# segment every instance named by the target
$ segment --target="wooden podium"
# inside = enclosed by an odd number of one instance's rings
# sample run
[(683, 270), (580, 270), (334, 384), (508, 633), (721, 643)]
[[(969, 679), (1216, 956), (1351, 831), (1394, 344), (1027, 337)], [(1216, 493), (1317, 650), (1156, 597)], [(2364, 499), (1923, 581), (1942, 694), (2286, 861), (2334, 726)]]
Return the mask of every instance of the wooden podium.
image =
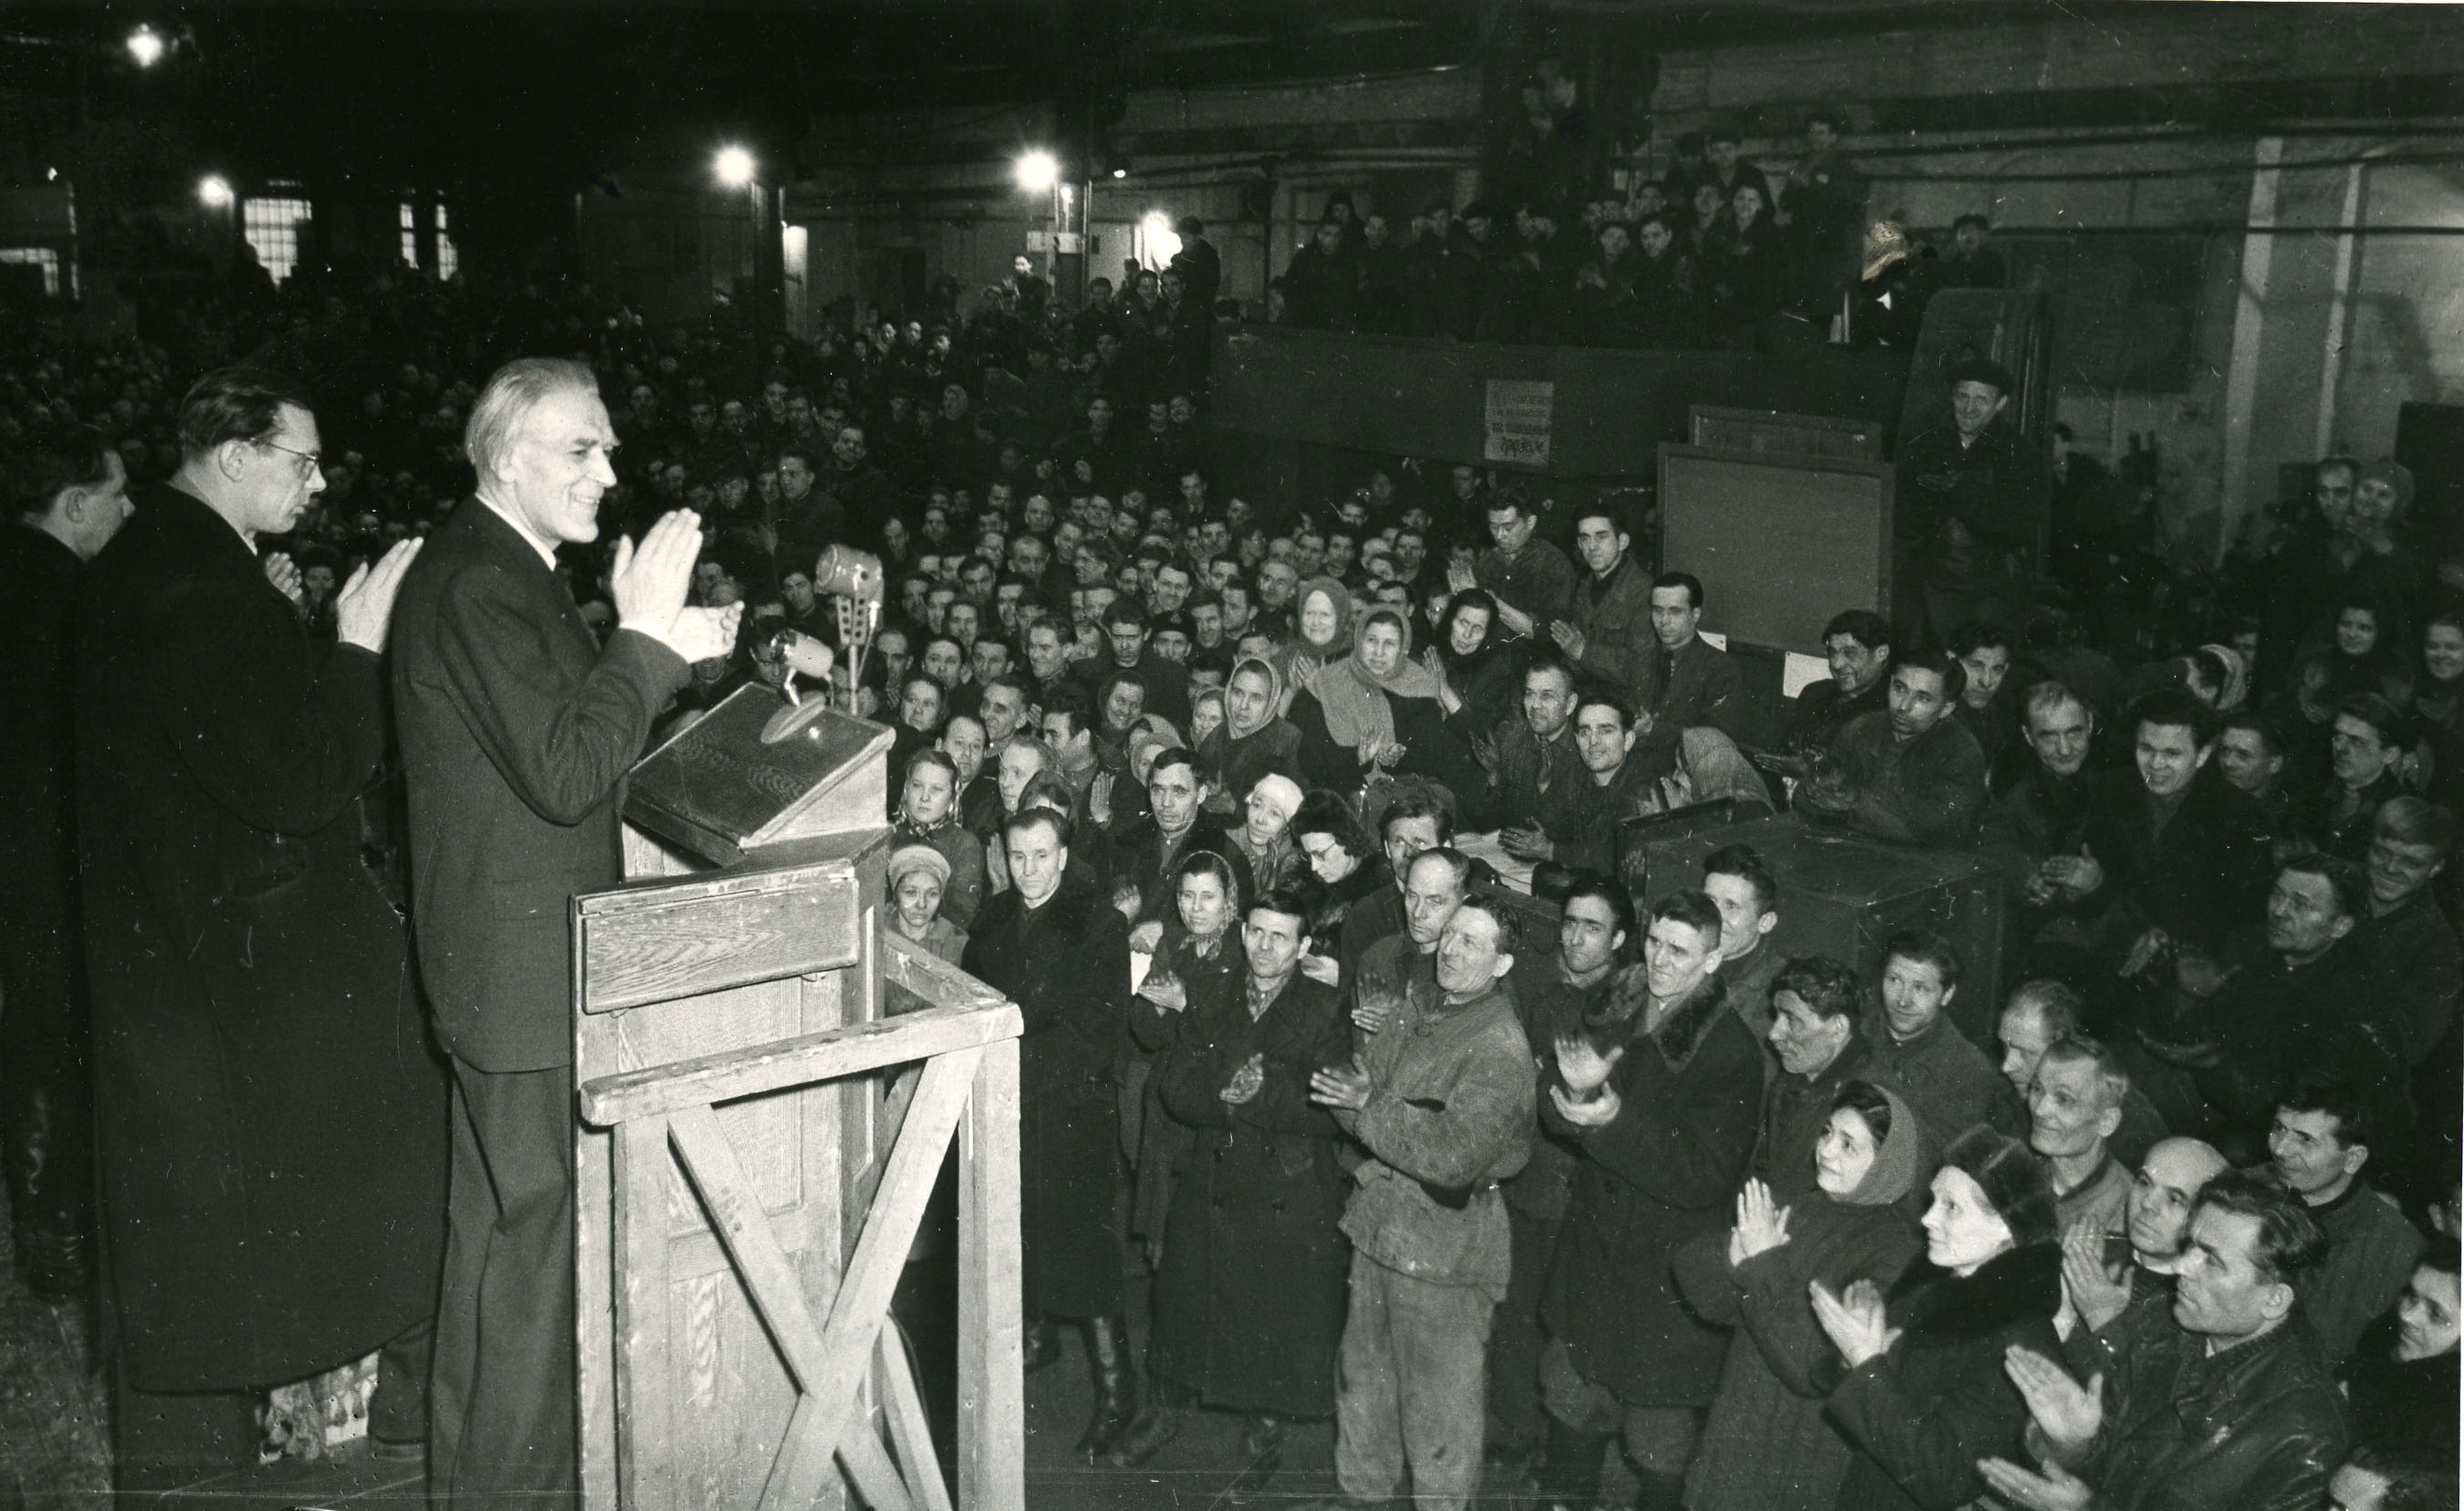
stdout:
[(947, 1149), (958, 1141), (960, 1306), (956, 1507), (1013, 1511), (1023, 1507), (1016, 1006), (883, 928), (887, 730), (757, 686), (741, 690), (636, 766), (627, 795), (627, 885), (574, 899), (580, 1439), (583, 1500), (595, 1511), (867, 1506), (952, 1511), (954, 1501), (889, 1304)]

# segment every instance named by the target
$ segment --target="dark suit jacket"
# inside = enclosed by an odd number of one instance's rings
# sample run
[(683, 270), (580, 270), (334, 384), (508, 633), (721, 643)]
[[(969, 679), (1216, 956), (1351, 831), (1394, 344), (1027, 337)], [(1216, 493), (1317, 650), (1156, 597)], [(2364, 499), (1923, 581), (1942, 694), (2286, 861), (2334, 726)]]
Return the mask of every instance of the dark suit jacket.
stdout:
[(600, 649), (558, 578), (524, 537), (485, 504), (470, 498), (430, 537), (401, 586), (391, 628), (395, 709), (408, 777), (416, 945), (439, 1036), (454, 1056), (487, 1072), (544, 1069), (571, 1063), (571, 996), (569, 899), (621, 881), (621, 796), (624, 775), (644, 751), (653, 719), (689, 680), (688, 664), (648, 636), (621, 629)]

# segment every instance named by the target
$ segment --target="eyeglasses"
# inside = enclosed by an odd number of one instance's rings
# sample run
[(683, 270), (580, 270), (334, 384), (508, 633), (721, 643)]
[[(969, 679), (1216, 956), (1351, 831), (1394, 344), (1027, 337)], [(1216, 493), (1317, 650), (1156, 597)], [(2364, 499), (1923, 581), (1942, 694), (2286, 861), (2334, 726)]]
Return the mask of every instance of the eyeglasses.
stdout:
[(298, 470), (303, 477), (321, 469), (321, 453), (298, 450), (269, 440), (259, 440), (253, 444), (285, 453), (307, 465)]

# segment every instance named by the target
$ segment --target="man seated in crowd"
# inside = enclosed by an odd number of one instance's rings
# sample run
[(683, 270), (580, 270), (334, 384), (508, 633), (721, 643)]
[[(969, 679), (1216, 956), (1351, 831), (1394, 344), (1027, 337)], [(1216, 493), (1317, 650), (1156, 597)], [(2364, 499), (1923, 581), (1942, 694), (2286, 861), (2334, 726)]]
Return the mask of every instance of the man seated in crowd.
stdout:
[(1573, 722), (1577, 704), (1576, 676), (1566, 663), (1551, 656), (1535, 660), (1524, 673), (1520, 719), (1504, 721), (1494, 733), (1489, 809), (1505, 823), (1529, 825), (1536, 822), (1549, 793), (1563, 780), (1579, 779), (1583, 767), (1575, 745)]
[(1500, 621), (1515, 637), (1546, 636), (1546, 627), (1571, 614), (1578, 577), (1573, 565), (1554, 544), (1536, 537), (1541, 512), (1513, 488), (1504, 488), (1489, 495), (1485, 514), (1493, 547), (1478, 553), (1467, 580), (1454, 582), (1456, 589), (1478, 585), (1498, 601)]
[(2026, 1511), (2085, 1511), (2092, 1506), (2180, 1508), (2184, 1511), (2314, 1511), (2350, 1435), (2343, 1405), (2299, 1301), (2298, 1281), (2321, 1259), (2326, 1245), (2318, 1225), (2297, 1200), (2260, 1176), (2228, 1172), (2210, 1181), (2200, 1193), (2172, 1306), (2123, 1341), (2108, 1371), (2081, 1385), (2053, 1360), (2013, 1348), (2008, 1367), (2033, 1415), (2028, 1447), (2038, 1461), (2034, 1469), (1997, 1456), (1979, 1465), (1996, 1495)]
[(1955, 947), (1943, 936), (1923, 931), (1903, 931), (1885, 941), (1879, 1008), (1869, 1016), (1865, 1037), (1874, 1049), (1876, 1067), (1897, 1084), (1941, 1146), (1981, 1122), (2014, 1137), (2026, 1131), (2026, 1114), (1990, 1060), (1948, 1019), (1947, 1009), (1960, 985), (1963, 963)]
[(1227, 836), (1225, 821), (1204, 811), (1209, 788), (1199, 772), (1197, 756), (1185, 748), (1171, 748), (1158, 754), (1149, 771), (1146, 786), (1148, 811), (1114, 839), (1111, 874), (1116, 887), (1133, 886), (1139, 894), (1136, 922), (1161, 921), (1176, 905), (1171, 882), (1185, 856), (1207, 849), (1223, 858), (1233, 873), (1240, 897), (1247, 898), (1253, 890), (1248, 864), (1240, 847)]
[(2049, 680), (2027, 690), (2020, 731), (2028, 755), (2018, 775), (1997, 792), (1982, 822), (1981, 850), (2002, 865), (2006, 888), (2014, 905), (2010, 936), (2019, 943), (2032, 940), (2052, 918), (2057, 877), (2045, 871), (2046, 863), (2075, 843), (2096, 785), (2088, 768), (2097, 718), (2085, 700), (2064, 684)]
[(1889, 675), (1888, 712), (1860, 714), (1842, 729), (1795, 792), (1799, 809), (1875, 838), (1940, 847), (1965, 847), (1973, 843), (1986, 800), (1986, 766), (1974, 738), (1949, 712), (1963, 686), (1963, 669), (1941, 651), (1918, 650), (1902, 657)]
[(1638, 753), (1637, 715), (1619, 693), (1597, 692), (1579, 698), (1573, 722), (1575, 748), (1583, 771), (1554, 782), (1543, 798), (1535, 824), (1507, 827), (1500, 833), (1501, 847), (1516, 858), (1606, 874), (1615, 867), (1619, 821), (1658, 810), (1657, 773)]
[(2311, 1074), (2298, 1080), (2279, 1097), (2268, 1139), (2272, 1175), (2302, 1202), (2326, 1237), (2325, 1257), (2299, 1282), (2301, 1301), (2331, 1369), (2348, 1357), (2365, 1326), (2394, 1305), (2427, 1242), (2391, 1198), (2373, 1189), (2362, 1174), (2372, 1156), (2374, 1141), (2392, 1140), (2402, 1121), (2383, 1110), (2382, 1092), (2329, 1075)]
[(1752, 845), (1736, 843), (1720, 847), (1705, 858), (1701, 889), (1718, 905), (1722, 920), (1720, 974), (1729, 1004), (1740, 1016), (1758, 1043), (1768, 1039), (1772, 1020), (1771, 986), (1786, 963), (1777, 950), (1764, 947), (1778, 924), (1778, 883)]
[(1103, 617), (1102, 626), (1110, 646), (1111, 656), (1085, 664), (1080, 675), (1091, 685), (1100, 685), (1101, 679), (1114, 670), (1136, 672), (1146, 688), (1146, 709), (1161, 715), (1185, 732), (1189, 718), (1188, 672), (1184, 666), (1161, 655), (1151, 646), (1147, 612), (1133, 599), (1116, 599)]
[(1434, 978), (1437, 948), (1449, 920), (1468, 896), (1472, 862), (1460, 851), (1443, 845), (1420, 851), (1402, 869), (1404, 928), (1369, 944), (1344, 984), (1350, 990), (1353, 1018), (1364, 1037), (1375, 1035), (1389, 1027), (1410, 982)]
[(2368, 888), (2368, 913), (2358, 933), (2362, 952), (2385, 996), (2386, 1018), (2407, 1063), (2419, 1066), (2454, 1027), (2464, 992), (2464, 950), (2433, 889), (2453, 847), (2456, 817), (2444, 807), (2409, 794), (2388, 799), (2376, 814), (2364, 867)]
[(1630, 556), (1631, 538), (1606, 508), (1578, 511), (1574, 520), (1574, 542), (1586, 571), (1573, 595), (1571, 617), (1551, 622), (1549, 634), (1568, 661), (1588, 675), (1638, 695), (1645, 689), (1656, 635), (1653, 588)]
[(1408, 918), (1406, 904), (1410, 871), (1415, 859), (1428, 850), (1452, 844), (1454, 836), (1451, 814), (1429, 794), (1405, 794), (1390, 803), (1378, 819), (1380, 844), (1394, 883), (1353, 905), (1344, 918), (1339, 943), (1340, 985), (1349, 988), (1357, 980), (1360, 962), (1373, 946), (1404, 931)]
[(2394, 1036), (2384, 1020), (2385, 999), (2351, 936), (2366, 908), (2365, 881), (2351, 863), (2315, 856), (2292, 862), (2278, 871), (2265, 907), (2263, 933), (2243, 935), (2220, 962), (2187, 953), (2176, 966), (2176, 1001), (2171, 1021), (2142, 1030), (2140, 1066), (2150, 1072), (2146, 1088), (2171, 1127), (2200, 1132), (2233, 1154), (2258, 1155), (2252, 1139), (2273, 1110), (2281, 1089), (2308, 1068), (2338, 1068), (2360, 1082), (2392, 1090), (2401, 1062), (2393, 1051)]
[(2065, 1352), (2076, 1377), (2088, 1378), (2109, 1370), (2116, 1352), (2133, 1333), (2150, 1325), (2147, 1313), (2168, 1313), (2174, 1300), (2174, 1278), (2189, 1260), (2189, 1222), (2199, 1195), (2209, 1182), (2231, 1168), (2213, 1148), (2195, 1139), (2168, 1138), (2152, 1147), (2131, 1182), (2123, 1231), (2125, 1255), (2116, 1257), (2112, 1240), (2100, 1234), (2064, 1235), (2065, 1314)]
[(1655, 725), (1651, 738), (1660, 746), (1673, 748), (1683, 730), (1709, 725), (1734, 734), (1740, 713), (1741, 678), (1734, 661), (1701, 639), (1698, 628), (1706, 603), (1701, 580), (1684, 572), (1670, 572), (1654, 579), (1648, 597), (1653, 644), (1641, 656), (1640, 677), (1632, 687), (1639, 708), (1647, 712)]
[(1841, 730), (1861, 714), (1886, 712), (1893, 639), (1887, 621), (1865, 610), (1845, 610), (1826, 624), (1822, 643), (1831, 676), (1804, 687), (1791, 704), (1782, 743), (1788, 750), (1803, 754), (1826, 750)]
[[(2000, 1071), (2024, 1102), (2045, 1052), (2056, 1043), (2084, 1033), (2085, 1001), (2076, 988), (2059, 980), (2041, 978), (2021, 983), (2006, 1001), (1997, 1024), (1997, 1037), (2004, 1049)], [(2147, 1150), (2167, 1132), (2162, 1116), (2136, 1085), (2125, 1083), (2119, 1128), (2107, 1138), (2113, 1157), (2126, 1167), (2136, 1167)]]
[(2030, 1147), (2047, 1161), (2061, 1232), (2111, 1236), (2123, 1232), (2131, 1182), (2128, 1172), (2113, 1154), (2110, 1141), (2121, 1126), (2123, 1103), (2129, 1089), (2129, 1079), (2112, 1051), (2092, 1039), (2077, 1036), (2056, 1041), (2040, 1056), (2026, 1092)]
[(1510, 1269), (1510, 1228), (1498, 1185), (1524, 1166), (1535, 1127), (1532, 1061), (1504, 979), (1513, 965), (1516, 940), (1510, 916), (1501, 905), (1472, 899), (1455, 909), (1439, 943), (1435, 979), (1409, 982), (1389, 1031), (1372, 1036), (1351, 1066), (1326, 1066), (1311, 1077), (1311, 1095), (1367, 1152), (1341, 1225), (1353, 1246), (1350, 1306), (1342, 1338), (1336, 1416), (1336, 1478), (1346, 1497), (1370, 1502), (1410, 1492), (1416, 1506), (1463, 1511), (1477, 1486), (1483, 1456), (1486, 1346), (1495, 1306), (1505, 1296)]
[(2207, 769), (2214, 751), (2214, 721), (2207, 707), (2180, 690), (2164, 690), (2144, 697), (2129, 713), (2138, 782), (2105, 784), (2095, 789), (2074, 842), (2040, 866), (2042, 902), (2065, 913), (2075, 925), (2064, 936), (2104, 971), (2134, 976), (2168, 946), (2213, 952), (2256, 910), (2268, 873), (2270, 837), (2256, 805)]
[(1765, 1037), (1777, 1065), (1766, 1078), (1750, 1171), (1782, 1201), (1814, 1193), (1816, 1172), (1813, 1162), (1814, 1148), (1829, 1127), (1834, 1099), (1841, 1086), (1851, 1081), (1881, 1082), (1871, 1045), (1858, 1022), (1864, 991), (1851, 969), (1825, 956), (1810, 955), (1787, 960), (1770, 987), (1770, 1029)]

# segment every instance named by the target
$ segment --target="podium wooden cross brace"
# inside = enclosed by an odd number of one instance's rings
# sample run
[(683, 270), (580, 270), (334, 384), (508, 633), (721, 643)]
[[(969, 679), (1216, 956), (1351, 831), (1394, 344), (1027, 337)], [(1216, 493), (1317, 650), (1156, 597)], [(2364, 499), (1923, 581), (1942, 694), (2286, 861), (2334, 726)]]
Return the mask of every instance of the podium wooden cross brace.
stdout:
[[(958, 1507), (1023, 1506), (1017, 1076), (1018, 1008), (892, 934), (879, 940), (883, 983), (931, 1006), (900, 1016), (593, 1079), (579, 1089), (583, 1121), (613, 1131), (611, 1255), (614, 1272), (617, 1500), (629, 1511), (665, 1511), (686, 1504), (670, 1448), (680, 1433), (671, 1320), (670, 1170), (681, 1170), (794, 1385), (793, 1410), (760, 1489), (761, 1511), (812, 1506), (823, 1497), (834, 1458), (865, 1502), (883, 1511), (956, 1511), (940, 1474), (917, 1384), (894, 1330), (885, 1327), (890, 1303), (952, 1138), (958, 1140), (960, 1257)], [(716, 1105), (921, 1064), (880, 1111), (890, 1149), (866, 1194), (861, 1229), (825, 1318), (816, 1314)], [(886, 1447), (859, 1407), (859, 1391), (873, 1382), (890, 1430)]]

